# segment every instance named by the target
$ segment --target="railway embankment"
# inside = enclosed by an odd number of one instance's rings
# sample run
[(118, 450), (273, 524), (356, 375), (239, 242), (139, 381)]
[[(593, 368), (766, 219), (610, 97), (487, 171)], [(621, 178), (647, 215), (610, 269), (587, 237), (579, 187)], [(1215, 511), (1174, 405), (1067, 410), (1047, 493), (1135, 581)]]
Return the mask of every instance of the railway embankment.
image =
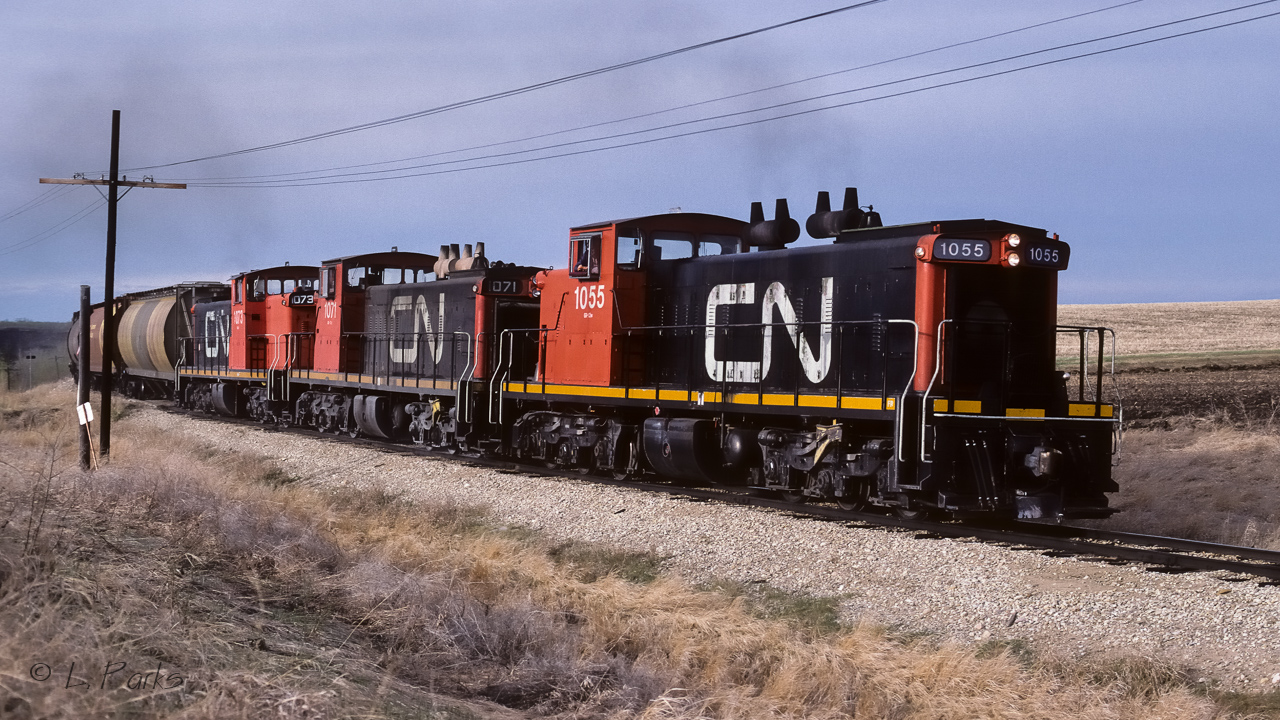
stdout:
[(1030, 647), (1035, 653), (1104, 664), (1135, 657), (1196, 670), (1196, 681), (1235, 688), (1269, 689), (1280, 670), (1280, 587), (1244, 578), (1201, 573), (1165, 574), (1140, 567), (1053, 556), (1033, 549), (942, 539), (918, 539), (915, 533), (855, 527), (737, 506), (695, 502), (575, 481), (468, 466), (466, 462), (390, 454), (372, 449), (146, 410), (143, 420), (197, 436), (223, 451), (252, 446), (309, 486), (335, 490), (372, 487), (421, 502), (445, 501), (486, 507), (497, 521), (513, 527), (527, 527), (554, 538), (596, 543), (661, 557), (663, 565), (694, 584), (720, 583), (764, 584), (784, 590), (837, 599), (844, 624), (865, 622), (974, 646)]

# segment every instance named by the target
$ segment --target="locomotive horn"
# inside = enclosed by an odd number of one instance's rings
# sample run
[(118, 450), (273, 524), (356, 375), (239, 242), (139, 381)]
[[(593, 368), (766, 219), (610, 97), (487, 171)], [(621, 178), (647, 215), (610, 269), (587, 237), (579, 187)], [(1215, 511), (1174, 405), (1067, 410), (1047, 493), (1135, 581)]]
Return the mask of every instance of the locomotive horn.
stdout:
[(842, 231), (864, 227), (866, 216), (858, 206), (857, 188), (847, 187), (845, 192), (843, 210), (831, 212), (829, 194), (825, 191), (819, 191), (815, 212), (806, 220), (806, 230), (812, 238), (822, 238), (837, 237)]
[(762, 202), (753, 202), (751, 212), (751, 223), (747, 231), (748, 243), (764, 250), (771, 249), (781, 249), (787, 244), (798, 239), (800, 230), (798, 222), (790, 217), (786, 198), (776, 200), (775, 219), (770, 221), (764, 220)]

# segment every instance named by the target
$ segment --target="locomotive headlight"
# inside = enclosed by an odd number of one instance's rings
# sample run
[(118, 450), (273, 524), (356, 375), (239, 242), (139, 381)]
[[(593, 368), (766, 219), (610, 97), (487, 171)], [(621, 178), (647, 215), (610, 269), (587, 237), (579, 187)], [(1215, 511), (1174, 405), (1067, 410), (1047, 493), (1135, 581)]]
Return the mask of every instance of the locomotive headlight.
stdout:
[(1021, 259), (1017, 252), (1013, 252), (1008, 255), (1007, 261), (1010, 267), (1017, 267), (1020, 263)]
[(1015, 248), (1019, 247), (1021, 243), (1021, 239), (1019, 235), (1015, 233), (1011, 233), (1006, 235), (1004, 239), (1011, 248)]
[(922, 259), (925, 257), (926, 252), (924, 248), (918, 246), (915, 250), (915, 257)]

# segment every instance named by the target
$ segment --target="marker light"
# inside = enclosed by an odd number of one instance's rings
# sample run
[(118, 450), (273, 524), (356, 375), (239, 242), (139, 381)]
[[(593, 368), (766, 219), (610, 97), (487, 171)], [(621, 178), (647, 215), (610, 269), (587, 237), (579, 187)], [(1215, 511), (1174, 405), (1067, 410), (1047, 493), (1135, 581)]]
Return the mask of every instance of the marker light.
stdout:
[(1010, 267), (1017, 267), (1020, 263), (1020, 256), (1015, 252), (1009, 254), (1007, 260)]
[(1015, 233), (1011, 233), (1006, 235), (1004, 239), (1011, 248), (1017, 248), (1021, 243), (1021, 239), (1019, 235)]
[(915, 250), (915, 256), (918, 258), (923, 259), (926, 253), (924, 248), (918, 246)]

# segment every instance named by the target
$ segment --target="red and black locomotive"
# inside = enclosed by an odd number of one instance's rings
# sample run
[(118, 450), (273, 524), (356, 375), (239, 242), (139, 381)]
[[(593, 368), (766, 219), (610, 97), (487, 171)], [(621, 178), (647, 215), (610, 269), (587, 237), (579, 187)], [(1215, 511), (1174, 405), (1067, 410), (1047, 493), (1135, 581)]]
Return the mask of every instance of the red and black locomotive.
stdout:
[(1106, 329), (1056, 325), (1057, 273), (1068, 268), (1070, 246), (1041, 230), (997, 221), (960, 220), (882, 227), (878, 213), (858, 207), (856, 191), (847, 189), (843, 210), (831, 210), (826, 192), (805, 224), (811, 236), (831, 242), (791, 248), (801, 229), (780, 199), (771, 221), (757, 202), (748, 220), (681, 212), (573, 227), (566, 267), (552, 271), (488, 261), (482, 245), (441, 247), (439, 255), (394, 251), (242, 273), (229, 287), (183, 286), (124, 298), (124, 319), (133, 304), (172, 294), (180, 323), (155, 323), (171, 354), (164, 382), (127, 383), (136, 366), (122, 357), (126, 388), (171, 395), (190, 408), (634, 478), (646, 473), (692, 482), (738, 484), (795, 499), (831, 500), (849, 508), (886, 507), (903, 514), (947, 513), (957, 517), (1106, 517), (1120, 413), (1104, 354), (1115, 342)]

